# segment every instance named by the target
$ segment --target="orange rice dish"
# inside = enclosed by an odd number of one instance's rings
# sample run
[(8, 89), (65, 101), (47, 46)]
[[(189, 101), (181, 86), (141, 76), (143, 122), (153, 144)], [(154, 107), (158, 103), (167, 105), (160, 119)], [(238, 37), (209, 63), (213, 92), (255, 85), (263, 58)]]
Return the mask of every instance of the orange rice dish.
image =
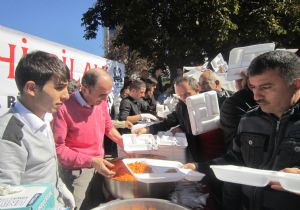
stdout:
[[(112, 170), (117, 173), (116, 174), (112, 179), (120, 181), (128, 181), (132, 182), (137, 181), (135, 177), (131, 174), (122, 161), (117, 161), (115, 162), (114, 163), (115, 167)], [(151, 173), (151, 167), (147, 164), (143, 162), (137, 162), (136, 160), (136, 162), (128, 164), (128, 167), (135, 173)]]

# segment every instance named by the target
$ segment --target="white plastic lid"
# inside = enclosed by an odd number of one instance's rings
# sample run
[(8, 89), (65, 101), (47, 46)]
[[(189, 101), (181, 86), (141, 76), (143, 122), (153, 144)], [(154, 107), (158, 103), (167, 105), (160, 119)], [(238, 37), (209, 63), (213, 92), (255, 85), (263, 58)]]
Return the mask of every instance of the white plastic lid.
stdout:
[(227, 79), (228, 81), (242, 79), (241, 73), (246, 71), (252, 60), (259, 55), (264, 53), (267, 52), (272, 51), (276, 48), (274, 43), (267, 43), (263, 44), (251, 45), (250, 46), (234, 48), (230, 51), (228, 66)]
[(186, 99), (186, 103), (188, 111), (191, 127), (193, 135), (198, 135), (219, 128), (219, 124), (220, 114), (217, 95), (216, 91), (208, 91), (203, 93), (202, 93), (192, 96), (191, 96)]
[(221, 53), (220, 53), (210, 62), (212, 67), (215, 72), (223, 73), (227, 71), (228, 70), (228, 66)]

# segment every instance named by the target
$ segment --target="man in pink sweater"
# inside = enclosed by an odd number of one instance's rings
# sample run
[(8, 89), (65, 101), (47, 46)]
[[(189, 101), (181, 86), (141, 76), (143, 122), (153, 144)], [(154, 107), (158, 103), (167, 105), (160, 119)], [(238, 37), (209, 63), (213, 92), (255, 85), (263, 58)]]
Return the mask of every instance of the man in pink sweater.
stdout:
[[(104, 151), (103, 140), (105, 135), (122, 147), (123, 147), (122, 138), (119, 132), (112, 126), (111, 118), (108, 111), (107, 100), (107, 95), (111, 92), (113, 83), (110, 75), (106, 71), (96, 68), (88, 71), (82, 76), (81, 90), (74, 93), (70, 97), (60, 108), (54, 116), (53, 125), (53, 131), (56, 144), (56, 149), (58, 158), (61, 165), (61, 175), (67, 186), (74, 195), (77, 209), (88, 209), (94, 206), (85, 206), (86, 203), (90, 204), (98, 201), (90, 201), (89, 195), (90, 188), (96, 185), (93, 183), (103, 183), (103, 176), (113, 176), (114, 172), (111, 169), (114, 165), (104, 159)], [(101, 187), (97, 190), (101, 195)], [(89, 200), (84, 202), (84, 205), (82, 200)]]

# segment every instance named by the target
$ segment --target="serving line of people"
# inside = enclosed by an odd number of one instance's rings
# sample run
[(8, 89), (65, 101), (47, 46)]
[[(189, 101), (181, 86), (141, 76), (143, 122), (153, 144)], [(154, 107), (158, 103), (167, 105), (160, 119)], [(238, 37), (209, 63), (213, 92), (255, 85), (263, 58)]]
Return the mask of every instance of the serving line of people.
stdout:
[[(232, 94), (233, 92), (223, 89), (219, 78), (216, 73), (208, 69), (202, 72), (198, 81), (192, 77), (179, 77), (175, 83), (176, 93), (180, 99), (176, 106), (175, 111), (168, 115), (162, 122), (154, 124), (148, 127), (136, 129), (133, 133), (140, 134), (149, 133), (156, 134), (160, 131), (166, 131), (173, 127), (177, 127), (171, 131), (174, 132), (185, 132), (188, 143), (187, 152), (188, 160), (200, 161), (209, 160), (221, 156), (224, 152), (224, 143), (223, 134), (221, 129), (217, 129), (198, 135), (193, 135), (191, 127), (190, 120), (186, 103), (186, 98), (192, 96), (199, 94), (199, 93), (213, 90), (216, 91), (220, 108), (224, 100)], [(208, 181), (211, 188), (211, 192), (214, 196), (214, 199), (217, 205), (221, 205), (221, 195), (220, 191), (221, 185), (216, 179)], [(179, 125), (179, 127), (175, 126)]]
[[(0, 117), (1, 125), (0, 133), (1, 137), (0, 144), (0, 184), (17, 185), (39, 183), (52, 183), (54, 187), (55, 208), (66, 207), (73, 209), (91, 209), (104, 200), (101, 190), (103, 175), (109, 177), (115, 175), (111, 169), (114, 165), (104, 159), (103, 136), (106, 135), (122, 147), (122, 137), (113, 125), (107, 107), (107, 96), (112, 90), (112, 79), (106, 71), (96, 68), (85, 73), (83, 77), (80, 91), (75, 91), (70, 97), (67, 88), (70, 76), (68, 67), (55, 56), (41, 51), (26, 54), (19, 62), (15, 72), (15, 79), (19, 92), (18, 101), (7, 113)], [(50, 123), (52, 117), (54, 118), (51, 124)], [(98, 189), (93, 188), (100, 185)]]
[[(107, 97), (112, 89), (112, 78), (105, 70), (97, 68), (87, 71), (83, 76), (80, 89), (69, 96), (67, 89), (69, 70), (67, 66), (57, 58), (47, 53), (37, 51), (26, 55), (20, 61), (16, 69), (15, 78), (20, 94), (17, 104), (7, 113), (0, 117), (0, 184), (9, 184), (14, 185), (47, 182), (53, 183), (55, 189), (56, 207), (65, 207), (81, 209), (90, 209), (106, 201), (107, 197), (103, 183), (103, 176), (111, 177), (115, 174), (111, 169), (115, 166), (104, 158), (103, 137), (107, 136), (122, 148), (122, 136), (113, 125), (107, 106)], [(213, 71), (205, 70), (198, 80), (188, 77), (179, 77), (176, 81), (176, 91), (180, 99), (175, 110), (162, 121), (148, 127), (135, 130), (138, 134), (150, 132), (154, 134), (161, 130), (167, 130), (174, 126), (179, 125), (180, 130), (186, 133), (191, 162), (184, 167), (206, 173), (208, 178), (215, 179), (208, 165), (215, 164), (233, 164), (261, 169), (280, 170), (290, 173), (299, 173), (300, 157), (299, 149), (300, 145), (298, 132), (300, 87), (300, 59), (292, 53), (284, 51), (274, 51), (260, 56), (253, 60), (248, 70), (248, 85), (243, 90), (251, 91), (258, 106), (241, 117), (241, 112), (234, 112), (236, 104), (242, 107), (244, 103), (236, 103), (236, 99), (229, 103), (231, 99), (244, 97), (238, 92), (234, 94), (222, 88), (220, 81)], [(228, 183), (224, 183), (218, 190), (223, 192), (221, 205), (226, 209), (282, 209), (293, 210), (300, 206), (299, 196), (283, 190), (279, 183), (272, 183), (271, 187), (258, 188)], [(187, 97), (209, 90), (215, 90), (218, 96), (221, 113), (221, 123), (223, 117), (229, 116), (227, 110), (231, 111), (235, 115), (234, 127), (229, 127), (228, 133), (235, 138), (227, 140), (227, 154), (223, 148), (224, 140), (223, 135), (215, 135), (216, 131), (207, 134), (196, 136), (192, 135), (188, 112), (185, 102)], [(123, 98), (120, 104), (119, 120), (135, 123), (143, 119), (158, 120), (155, 116), (148, 113), (149, 103), (154, 91), (153, 84), (149, 85), (140, 80), (135, 80), (129, 86), (128, 96)], [(47, 113), (53, 113), (52, 131), (50, 125), (50, 118)], [(205, 140), (210, 140), (211, 147), (205, 147)], [(224, 120), (223, 132), (228, 129)], [(148, 86), (146, 100), (142, 100)], [(223, 110), (227, 102), (226, 110)], [(132, 125), (128, 122), (127, 127)]]
[[(175, 83), (176, 93), (179, 96), (180, 100), (176, 106), (175, 111), (168, 115), (167, 118), (160, 122), (161, 123), (154, 124), (148, 127), (136, 129), (134, 133), (138, 134), (142, 134), (147, 133), (156, 134), (160, 131), (164, 131), (168, 130), (173, 127), (177, 127), (171, 131), (176, 132), (183, 132), (186, 134), (188, 143), (188, 151), (191, 156), (192, 160), (197, 160), (210, 159), (214, 157), (220, 156), (222, 153), (223, 140), (220, 135), (214, 136), (216, 132), (220, 131), (209, 132), (209, 134), (199, 135), (196, 136), (192, 134), (192, 131), (187, 107), (185, 101), (187, 97), (196, 95), (200, 92), (204, 92), (212, 90), (216, 90), (219, 102), (219, 106), (221, 106), (224, 99), (232, 94), (231, 92), (223, 89), (221, 85), (220, 80), (216, 74), (216, 73), (211, 70), (205, 70), (201, 75), (198, 81), (192, 77), (181, 77), (177, 79)], [(215, 148), (211, 148), (218, 151), (208, 151), (204, 148), (200, 149), (205, 145), (201, 144), (201, 139), (207, 139), (209, 138), (211, 142), (214, 141), (210, 138), (215, 138), (215, 142), (213, 142)], [(209, 152), (213, 152), (210, 155)], [(179, 127), (175, 126), (179, 125)]]
[[(218, 93), (218, 98), (225, 96), (221, 102), (221, 118), (222, 130), (226, 132), (226, 148), (230, 150), (221, 158), (208, 161), (203, 163), (199, 161), (195, 164), (189, 164), (185, 166), (207, 173), (210, 178), (215, 179), (215, 178), (208, 166), (212, 164), (228, 164), (243, 165), (261, 169), (278, 170), (282, 170), (289, 173), (299, 173), (299, 169), (293, 166), (299, 166), (299, 145), (296, 128), (299, 95), (298, 91), (300, 87), (298, 82), (300, 75), (297, 71), (300, 71), (299, 59), (295, 54), (284, 51), (274, 51), (263, 55), (254, 60), (248, 71), (249, 78), (244, 78), (242, 89), (231, 96), (232, 93), (222, 93), (222, 89), (210, 88), (209, 84), (218, 85), (219, 81), (215, 83), (211, 78), (203, 82), (206, 76), (211, 73), (208, 71), (200, 77), (199, 82), (200, 88), (215, 89)], [(272, 183), (271, 188), (256, 189), (258, 188), (238, 185), (229, 183), (225, 183), (224, 187), (220, 188), (223, 192), (223, 200), (222, 204), (224, 209), (297, 209), (299, 205), (299, 197), (295, 197), (291, 192), (279, 192), (271, 189), (276, 189), (283, 190), (277, 183)], [(155, 133), (160, 130), (167, 130), (171, 127), (179, 123), (183, 131), (188, 134), (189, 119), (186, 124), (183, 120), (188, 119), (188, 115), (183, 116), (184, 111), (178, 109), (183, 103), (186, 97), (197, 93), (197, 88), (192, 89), (194, 83), (187, 81), (193, 79), (183, 78), (186, 83), (182, 85), (180, 79), (176, 83), (177, 93), (181, 100), (177, 105), (175, 112), (162, 122), (148, 127), (135, 130), (136, 134), (149, 133)], [(194, 160), (197, 160), (197, 155), (202, 153), (193, 146), (191, 147), (196, 150)], [(264, 120), (269, 120), (271, 126), (268, 130), (268, 123), (263, 123)], [(277, 133), (273, 133), (277, 125), (278, 130)], [(245, 113), (253, 108), (250, 114)], [(290, 118), (296, 121), (288, 122)], [(279, 202), (270, 202), (274, 199)], [(240, 118), (242, 120), (238, 129)], [(192, 138), (187, 136), (189, 141)], [(295, 129), (289, 128), (295, 126)], [(289, 135), (291, 131), (295, 132)], [(190, 145), (195, 142), (189, 142)]]
[[(255, 58), (251, 63), (247, 71), (248, 81), (248, 85), (253, 94), (254, 99), (258, 107), (246, 113), (241, 119), (233, 141), (233, 145), (223, 157), (204, 162), (187, 163), (185, 167), (203, 172), (210, 177), (214, 176), (209, 166), (213, 164), (221, 165), (228, 164), (267, 170), (284, 171), (286, 172), (299, 173), (300, 156), (299, 115), (300, 83), (300, 58), (292, 52), (278, 50), (265, 53)], [(290, 192), (284, 191), (278, 183), (272, 183), (271, 186), (263, 187), (256, 187), (225, 182), (223, 188), (223, 209), (246, 209), (275, 210), (279, 209), (294, 210), (299, 209), (300, 203), (299, 196)]]

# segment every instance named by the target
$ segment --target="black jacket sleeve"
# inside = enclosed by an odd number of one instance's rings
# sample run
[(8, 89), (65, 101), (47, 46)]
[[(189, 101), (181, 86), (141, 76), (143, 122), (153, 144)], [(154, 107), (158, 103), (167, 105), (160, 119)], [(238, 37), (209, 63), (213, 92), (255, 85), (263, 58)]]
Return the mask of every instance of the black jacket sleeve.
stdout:
[(130, 116), (131, 106), (130, 102), (126, 99), (123, 99), (120, 104), (119, 111), (119, 120), (122, 121), (126, 121), (128, 116)]
[(170, 129), (170, 128), (175, 126), (179, 124), (179, 123), (176, 112), (175, 111), (173, 112), (167, 116), (167, 117), (163, 122), (149, 126), (149, 130), (151, 134), (157, 134), (158, 131), (165, 131)]

